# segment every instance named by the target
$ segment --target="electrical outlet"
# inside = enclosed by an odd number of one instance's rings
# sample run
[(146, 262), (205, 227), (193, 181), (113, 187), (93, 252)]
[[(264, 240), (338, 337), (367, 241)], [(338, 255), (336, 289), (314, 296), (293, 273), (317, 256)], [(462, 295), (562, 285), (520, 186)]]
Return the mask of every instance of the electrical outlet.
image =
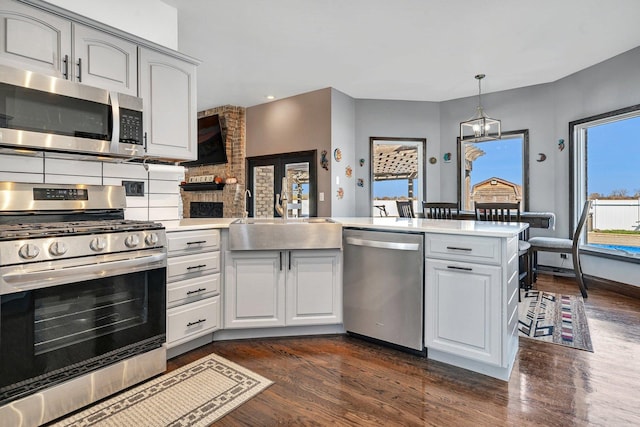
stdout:
[(144, 191), (144, 181), (122, 181), (122, 184), (125, 188), (125, 192), (126, 196), (144, 197), (145, 192)]
[(563, 253), (561, 253), (560, 256), (562, 259), (567, 259), (568, 257), (568, 255)]

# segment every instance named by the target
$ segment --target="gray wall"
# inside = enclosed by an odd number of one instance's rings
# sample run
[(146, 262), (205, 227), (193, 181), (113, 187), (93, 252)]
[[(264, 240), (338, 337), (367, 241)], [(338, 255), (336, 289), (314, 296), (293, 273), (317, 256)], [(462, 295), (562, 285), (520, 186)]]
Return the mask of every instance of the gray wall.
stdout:
[[(323, 149), (331, 153), (331, 89), (327, 88), (247, 108), (246, 113), (246, 157), (312, 150), (318, 150), (318, 160)], [(318, 172), (318, 192), (325, 192), (325, 202), (318, 202), (318, 216), (331, 216), (331, 180), (329, 174)]]
[[(355, 184), (361, 168), (358, 164), (355, 153), (355, 100), (342, 92), (332, 89), (331, 127), (332, 149), (329, 153), (331, 157), (329, 171), (319, 168), (318, 176), (329, 174), (332, 187), (331, 194), (324, 197), (331, 197), (331, 216), (338, 217), (356, 216), (356, 195), (363, 189)], [(333, 154), (336, 149), (340, 149), (342, 156), (340, 162), (336, 161)], [(350, 177), (346, 174), (347, 167), (353, 171)], [(338, 191), (341, 187), (343, 198), (338, 198)]]
[(370, 137), (400, 137), (427, 138), (427, 147), (426, 158), (435, 157), (440, 160), (434, 165), (427, 164), (427, 200), (440, 200), (441, 177), (440, 168), (455, 169), (454, 161), (443, 166), (441, 153), (440, 140), (440, 117), (439, 104), (434, 102), (396, 101), (374, 100), (355, 100), (355, 155), (357, 159), (364, 158), (366, 162), (364, 167), (357, 166), (357, 178), (364, 178), (365, 184), (364, 188), (356, 188), (356, 216), (371, 216), (371, 205), (370, 201), (371, 191), (370, 175), (371, 171)]

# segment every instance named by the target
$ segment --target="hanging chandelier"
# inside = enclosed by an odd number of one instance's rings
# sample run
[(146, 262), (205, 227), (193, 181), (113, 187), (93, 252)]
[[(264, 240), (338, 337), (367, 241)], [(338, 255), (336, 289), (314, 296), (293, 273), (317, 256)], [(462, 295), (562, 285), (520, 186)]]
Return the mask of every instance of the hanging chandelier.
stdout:
[(478, 80), (478, 87), (479, 91), (478, 98), (478, 106), (476, 110), (476, 114), (468, 120), (460, 123), (460, 142), (476, 142), (500, 139), (501, 137), (501, 124), (500, 120), (494, 119), (487, 116), (483, 109), (481, 102), (481, 80), (485, 78), (485, 74), (479, 74), (474, 77)]

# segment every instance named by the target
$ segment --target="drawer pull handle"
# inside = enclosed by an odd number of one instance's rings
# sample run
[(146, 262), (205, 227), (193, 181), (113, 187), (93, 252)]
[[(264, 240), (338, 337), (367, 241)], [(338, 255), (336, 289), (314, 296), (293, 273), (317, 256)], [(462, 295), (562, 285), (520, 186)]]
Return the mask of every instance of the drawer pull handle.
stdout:
[(206, 243), (206, 240), (200, 240), (202, 241), (198, 241), (186, 242), (186, 245), (189, 245), (202, 244)]
[(200, 288), (198, 289), (189, 291), (185, 294), (189, 295), (201, 292), (206, 290), (206, 288)]
[(465, 267), (451, 266), (447, 266), (448, 269), (462, 270), (465, 271), (473, 271), (473, 269), (471, 268)]
[(206, 264), (200, 264), (202, 265), (190, 266), (185, 269), (189, 270), (202, 268), (207, 266), (206, 265)]
[(455, 247), (451, 246), (447, 246), (446, 249), (449, 250), (455, 250), (471, 252), (472, 250), (472, 248)]
[(187, 323), (187, 327), (189, 327), (202, 323), (206, 321), (206, 319), (200, 319), (194, 322), (191, 322)]

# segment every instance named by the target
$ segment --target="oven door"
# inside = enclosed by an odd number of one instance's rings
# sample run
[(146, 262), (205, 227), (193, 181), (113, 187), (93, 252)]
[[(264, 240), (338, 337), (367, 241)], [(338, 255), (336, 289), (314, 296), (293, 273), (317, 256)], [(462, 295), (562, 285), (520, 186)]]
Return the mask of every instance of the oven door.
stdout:
[[(17, 287), (23, 286), (24, 290), (0, 295), (0, 406), (43, 389), (127, 358), (162, 346), (165, 341), (166, 291), (166, 254), (164, 253), (133, 259), (129, 268), (124, 260), (114, 261), (113, 268), (109, 268), (109, 262), (88, 264), (85, 273), (82, 267), (68, 267), (65, 283), (58, 283), (61, 279), (56, 272), (49, 272), (49, 281), (44, 277), (45, 271), (11, 271), (9, 267), (0, 268), (2, 278)], [(34, 280), (41, 283), (41, 287), (34, 286)], [(148, 259), (142, 264), (139, 259)]]

